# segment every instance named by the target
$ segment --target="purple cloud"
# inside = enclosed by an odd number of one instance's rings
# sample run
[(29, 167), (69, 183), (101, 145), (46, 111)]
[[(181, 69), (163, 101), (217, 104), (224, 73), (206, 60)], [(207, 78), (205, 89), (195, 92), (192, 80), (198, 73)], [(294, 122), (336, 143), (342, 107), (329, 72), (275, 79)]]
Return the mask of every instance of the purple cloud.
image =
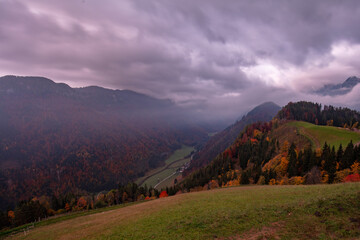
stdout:
[[(59, 82), (65, 82), (72, 86), (98, 85), (111, 88), (130, 89), (161, 98), (170, 98), (182, 105), (192, 106), (215, 116), (237, 116), (251, 107), (268, 100), (282, 104), (295, 99), (312, 100), (332, 104), (332, 99), (319, 97), (306, 94), (307, 90), (317, 88), (329, 83), (338, 83), (353, 75), (359, 76), (360, 34), (357, 30), (360, 19), (360, 3), (356, 1), (230, 1), (223, 2), (217, 1), (120, 1), (110, 0), (104, 1), (86, 0), (44, 1), (0, 0), (0, 74), (31, 75), (45, 76)], [(358, 102), (359, 96), (350, 92), (346, 98), (338, 99), (341, 104), (349, 105)]]

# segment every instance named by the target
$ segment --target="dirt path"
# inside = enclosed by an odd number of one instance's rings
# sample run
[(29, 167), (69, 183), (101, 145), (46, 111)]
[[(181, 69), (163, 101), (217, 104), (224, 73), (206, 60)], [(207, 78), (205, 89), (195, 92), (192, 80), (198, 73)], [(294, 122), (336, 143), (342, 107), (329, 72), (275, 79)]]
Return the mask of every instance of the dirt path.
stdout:
[(300, 134), (304, 136), (305, 137), (309, 138), (313, 144), (314, 144), (316, 148), (320, 148), (321, 146), (319, 141), (312, 135), (308, 132), (306, 131), (304, 127), (298, 127)]
[(154, 186), (155, 190), (156, 189), (158, 185), (159, 185), (163, 182), (171, 177), (177, 173), (178, 172), (175, 172), (169, 176), (165, 178)]

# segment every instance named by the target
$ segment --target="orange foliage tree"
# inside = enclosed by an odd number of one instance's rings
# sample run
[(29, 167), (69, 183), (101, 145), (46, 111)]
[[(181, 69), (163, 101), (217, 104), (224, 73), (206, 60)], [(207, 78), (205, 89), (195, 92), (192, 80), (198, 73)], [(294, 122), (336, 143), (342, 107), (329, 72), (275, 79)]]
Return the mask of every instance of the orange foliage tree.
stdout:
[(14, 211), (8, 211), (8, 215), (9, 219), (13, 220), (15, 218), (15, 214)]
[(77, 206), (79, 210), (86, 208), (87, 204), (87, 202), (85, 198), (84, 197), (80, 197), (77, 203)]
[(66, 202), (65, 209), (66, 211), (70, 211), (71, 209), (70, 205), (67, 203)]

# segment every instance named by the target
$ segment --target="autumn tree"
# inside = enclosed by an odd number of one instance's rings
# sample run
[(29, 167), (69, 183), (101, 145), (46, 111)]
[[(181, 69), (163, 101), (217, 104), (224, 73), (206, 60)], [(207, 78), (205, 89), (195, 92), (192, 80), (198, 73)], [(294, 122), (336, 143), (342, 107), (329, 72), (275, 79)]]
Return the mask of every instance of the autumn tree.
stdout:
[(165, 190), (161, 192), (159, 196), (159, 198), (163, 198), (168, 197), (168, 195), (166, 191)]
[(297, 176), (297, 171), (298, 173), (297, 166), (297, 156), (295, 148), (295, 144), (293, 143), (292, 143), (289, 149), (288, 154), (289, 163), (288, 164), (288, 171), (289, 177)]
[(79, 198), (77, 204), (77, 208), (80, 210), (85, 209), (87, 206), (87, 202), (85, 198), (85, 196), (84, 198), (83, 196)]
[(67, 212), (71, 210), (71, 208), (69, 204), (70, 203), (66, 203), (65, 205), (65, 209)]

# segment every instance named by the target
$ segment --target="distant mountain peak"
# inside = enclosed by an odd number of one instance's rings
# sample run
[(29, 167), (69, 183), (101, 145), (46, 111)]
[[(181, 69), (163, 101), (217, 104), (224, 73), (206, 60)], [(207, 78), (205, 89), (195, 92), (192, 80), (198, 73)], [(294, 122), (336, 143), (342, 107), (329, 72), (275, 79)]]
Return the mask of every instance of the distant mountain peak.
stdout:
[(344, 95), (348, 93), (359, 83), (360, 83), (360, 78), (359, 78), (355, 76), (352, 76), (348, 78), (342, 83), (338, 84), (327, 84), (321, 88), (315, 91), (314, 93), (318, 95), (327, 96), (331, 96)]
[(251, 110), (245, 115), (241, 118), (239, 118), (239, 120), (243, 119), (246, 117), (258, 116), (259, 114), (268, 113), (272, 113), (272, 112), (276, 114), (276, 113), (282, 108), (273, 102), (269, 101), (270, 102), (265, 102), (257, 106)]

